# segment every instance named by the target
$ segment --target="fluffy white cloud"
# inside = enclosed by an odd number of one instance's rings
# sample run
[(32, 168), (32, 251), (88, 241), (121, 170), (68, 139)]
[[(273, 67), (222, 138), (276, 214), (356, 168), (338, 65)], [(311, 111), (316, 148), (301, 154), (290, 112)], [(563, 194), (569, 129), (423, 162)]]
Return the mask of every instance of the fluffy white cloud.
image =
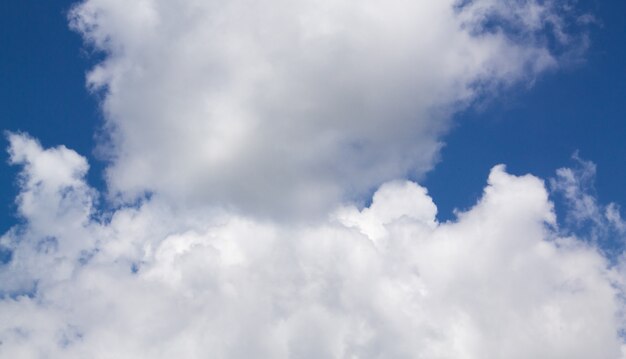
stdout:
[[(494, 166), (481, 200), (453, 221), (438, 223), (435, 205), (424, 187), (397, 178), (422, 174), (432, 166), (452, 114), (487, 92), (531, 79), (558, 64), (556, 52), (576, 48), (566, 20), (566, 2), (530, 0), (420, 1), (398, 0), (295, 0), (249, 1), (86, 0), (71, 10), (71, 24), (94, 47), (105, 52), (104, 60), (88, 74), (89, 85), (102, 93), (106, 140), (100, 147), (112, 157), (106, 176), (110, 197), (122, 199), (112, 211), (98, 211), (99, 193), (86, 183), (87, 160), (63, 146), (46, 149), (25, 134), (9, 134), (11, 163), (22, 167), (17, 208), (23, 221), (0, 238), (0, 251), (12, 254), (0, 264), (0, 358), (415, 358), (442, 359), (505, 358), (621, 358), (626, 260), (611, 261), (597, 249), (596, 242), (562, 234), (542, 180), (529, 175), (518, 177), (506, 173), (504, 166)], [(562, 169), (553, 184), (572, 204), (575, 218), (624, 230), (617, 205), (601, 206), (580, 186), (587, 172)], [(378, 187), (368, 208), (357, 206), (364, 193)], [(135, 202), (147, 191), (153, 195)]]
[(70, 16), (71, 24), (94, 47), (105, 52), (105, 59), (89, 73), (89, 85), (103, 94), (107, 136), (112, 140), (101, 147), (112, 159), (107, 178), (112, 195), (128, 199), (150, 190), (184, 203), (209, 201), (257, 215), (276, 216), (323, 213), (339, 201), (359, 199), (385, 181), (421, 174), (430, 169), (440, 146), (440, 136), (449, 126), (450, 115), (483, 92), (521, 81), (532, 80), (538, 73), (558, 65), (548, 38), (555, 38), (558, 46), (575, 47), (570, 35), (564, 31), (570, 6), (564, 1), (477, 0), (473, 1), (354, 0), (188, 1), (146, 0), (129, 2), (116, 0), (86, 0), (73, 9)]
[(360, 210), (350, 205), (339, 207), (327, 221), (308, 225), (277, 224), (207, 208), (188, 210), (156, 196), (138, 206), (122, 208), (103, 218), (93, 213), (94, 192), (84, 183), (85, 159), (63, 147), (43, 149), (36, 141), (22, 135), (10, 136), (12, 161), (23, 166), (19, 209), (26, 222), (3, 236), (0, 243), (14, 251), (13, 259), (0, 267), (0, 287), (5, 295), (0, 304), (0, 356), (22, 358), (174, 358), (251, 358), (550, 358), (621, 358), (622, 275), (588, 242), (558, 235), (553, 209), (542, 181), (530, 175), (519, 177), (507, 174), (503, 166), (493, 168), (481, 200), (456, 220), (440, 224), (435, 220), (436, 208), (425, 189), (414, 183), (397, 181), (384, 184), (374, 195), (371, 207)]

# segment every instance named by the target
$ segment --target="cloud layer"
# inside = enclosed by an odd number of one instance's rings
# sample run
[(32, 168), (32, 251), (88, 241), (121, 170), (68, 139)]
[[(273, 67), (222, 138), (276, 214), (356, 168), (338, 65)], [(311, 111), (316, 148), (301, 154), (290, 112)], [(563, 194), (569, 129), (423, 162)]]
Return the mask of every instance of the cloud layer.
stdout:
[(82, 179), (88, 166), (82, 157), (63, 147), (44, 149), (33, 139), (20, 135), (11, 135), (11, 161), (23, 167), (18, 205), (25, 222), (2, 237), (1, 245), (14, 251), (12, 260), (0, 267), (0, 284), (5, 297), (0, 302), (0, 356), (27, 358), (56, 357), (71, 358), (202, 357), (235, 358), (569, 358), (621, 358), (622, 273), (588, 242), (558, 235), (553, 208), (542, 181), (530, 175), (518, 177), (506, 173), (503, 165), (493, 168), (480, 202), (452, 222), (437, 223), (436, 208), (425, 189), (410, 181), (387, 182), (375, 193), (371, 205), (361, 210), (351, 205), (338, 207), (327, 221), (313, 225), (285, 226), (219, 211), (187, 211), (169, 204), (157, 195), (142, 205), (122, 208), (105, 217), (93, 211), (94, 192)]
[(567, 31), (568, 3), (560, 1), (469, 1), (350, 0), (188, 1), (145, 0), (141, 1), (87, 0), (75, 7), (70, 16), (72, 27), (82, 34), (87, 43), (106, 54), (104, 61), (89, 72), (89, 86), (103, 94), (107, 141), (102, 147), (112, 161), (107, 178), (112, 195), (128, 199), (153, 190), (183, 203), (209, 201), (257, 215), (322, 214), (339, 201), (358, 200), (385, 181), (412, 175), (419, 176), (432, 167), (440, 146), (440, 137), (449, 126), (450, 115), (479, 95), (514, 83), (529, 81), (544, 70), (558, 66), (554, 48), (575, 46)]

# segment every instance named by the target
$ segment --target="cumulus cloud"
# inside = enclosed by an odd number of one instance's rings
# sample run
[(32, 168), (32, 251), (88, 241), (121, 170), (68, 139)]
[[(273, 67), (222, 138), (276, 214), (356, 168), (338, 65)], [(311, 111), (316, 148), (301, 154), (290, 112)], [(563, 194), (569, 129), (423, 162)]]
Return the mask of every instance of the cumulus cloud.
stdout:
[(83, 181), (87, 165), (83, 157), (63, 147), (44, 149), (34, 140), (23, 135), (11, 135), (11, 161), (22, 166), (19, 210), (25, 222), (3, 236), (0, 243), (14, 252), (12, 260), (0, 267), (0, 287), (4, 295), (0, 303), (0, 357), (126, 358), (147, 357), (292, 358), (621, 358), (622, 274), (589, 242), (559, 235), (553, 208), (543, 182), (534, 176), (510, 176), (502, 165), (492, 169), (481, 200), (455, 220), (441, 224), (435, 219), (436, 208), (426, 190), (411, 181), (386, 182), (374, 195), (370, 207), (339, 206), (327, 220), (316, 224), (285, 225), (213, 209), (187, 211), (156, 195), (141, 205), (121, 208), (106, 216), (94, 212), (94, 191)]
[[(65, 147), (45, 148), (27, 134), (8, 134), (10, 163), (21, 167), (17, 208), (21, 221), (0, 238), (0, 358), (403, 358), (568, 358), (622, 358), (626, 260), (612, 261), (598, 249), (597, 241), (563, 231), (543, 181), (530, 175), (513, 177), (501, 164), (493, 168), (480, 201), (445, 224), (436, 220), (437, 208), (426, 189), (402, 178), (424, 174), (433, 164), (454, 112), (495, 89), (526, 82), (559, 64), (559, 56), (578, 46), (567, 21), (569, 4), (559, 1), (523, 1), (295, 0), (247, 1), (85, 0), (70, 11), (71, 26), (105, 57), (87, 76), (90, 88), (101, 93), (106, 137), (100, 149), (108, 155), (107, 189), (95, 190), (84, 180), (89, 167), (84, 157)], [(624, 232), (618, 206), (601, 207), (584, 187), (587, 172), (562, 168), (551, 185), (570, 201), (574, 219), (599, 218)], [(375, 189), (370, 206), (365, 194)]]
[(576, 37), (566, 31), (571, 7), (564, 1), (477, 0), (473, 1), (346, 0), (192, 1), (144, 0), (140, 1), (86, 0), (71, 10), (70, 23), (92, 47), (105, 53), (105, 59), (88, 74), (89, 87), (102, 93), (108, 140), (101, 146), (112, 162), (106, 174), (112, 196), (128, 199), (153, 191), (185, 204), (209, 201), (257, 215), (275, 216), (324, 213), (339, 201), (358, 200), (385, 181), (423, 174), (432, 167), (441, 144), (440, 136), (450, 127), (450, 115), (484, 93), (516, 83), (530, 81), (538, 74), (557, 65), (560, 50), (575, 48)]

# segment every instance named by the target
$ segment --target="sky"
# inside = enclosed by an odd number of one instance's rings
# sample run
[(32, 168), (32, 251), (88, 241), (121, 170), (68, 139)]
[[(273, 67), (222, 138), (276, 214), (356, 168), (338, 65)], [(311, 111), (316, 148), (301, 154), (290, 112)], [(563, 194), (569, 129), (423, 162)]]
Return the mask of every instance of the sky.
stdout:
[(38, 2), (27, 0), (0, 4), (0, 126), (4, 130), (0, 198), (0, 357), (206, 357), (207, 353), (224, 358), (250, 357), (465, 358), (624, 358), (624, 243), (626, 224), (620, 216), (626, 201), (623, 139), (626, 135), (626, 4), (618, 1), (367, 1), (180, 1), (143, 0), (132, 3), (108, 0)]

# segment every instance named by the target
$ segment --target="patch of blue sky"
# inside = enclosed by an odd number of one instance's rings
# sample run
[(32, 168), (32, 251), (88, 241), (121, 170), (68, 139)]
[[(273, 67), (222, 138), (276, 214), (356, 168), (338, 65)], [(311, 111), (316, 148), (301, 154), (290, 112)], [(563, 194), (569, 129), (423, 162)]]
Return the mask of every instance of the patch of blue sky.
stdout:
[[(445, 139), (446, 144), (441, 153), (440, 162), (423, 182), (438, 205), (440, 220), (452, 219), (454, 209), (468, 209), (480, 196), (489, 170), (494, 164), (505, 163), (510, 172), (517, 174), (531, 173), (545, 179), (554, 177), (557, 168), (575, 165), (571, 158), (577, 150), (581, 157), (597, 164), (596, 188), (599, 201), (605, 203), (611, 202), (626, 203), (626, 188), (622, 185), (626, 179), (626, 84), (626, 23), (626, 3), (617, 1), (604, 2), (587, 1), (576, 4), (595, 16), (597, 23), (590, 27), (590, 45), (583, 62), (567, 65), (538, 79), (531, 88), (511, 89), (496, 99), (481, 106), (473, 106), (456, 116), (456, 127)], [(563, 217), (562, 207), (557, 204), (557, 209)]]
[[(40, 140), (46, 148), (63, 144), (90, 158), (89, 182), (93, 185), (102, 189), (102, 163), (93, 157), (94, 135), (102, 121), (96, 100), (85, 88), (85, 72), (97, 60), (96, 55), (87, 53), (79, 36), (68, 29), (66, 14), (74, 1), (67, 0), (55, 1), (3, 1), (0, 5), (0, 130), (27, 132)], [(14, 201), (17, 191), (16, 178), (19, 168), (6, 165), (9, 156), (4, 149), (9, 145), (2, 135), (0, 157), (3, 166), (0, 172), (0, 230), (3, 232), (19, 220), (16, 216)]]

